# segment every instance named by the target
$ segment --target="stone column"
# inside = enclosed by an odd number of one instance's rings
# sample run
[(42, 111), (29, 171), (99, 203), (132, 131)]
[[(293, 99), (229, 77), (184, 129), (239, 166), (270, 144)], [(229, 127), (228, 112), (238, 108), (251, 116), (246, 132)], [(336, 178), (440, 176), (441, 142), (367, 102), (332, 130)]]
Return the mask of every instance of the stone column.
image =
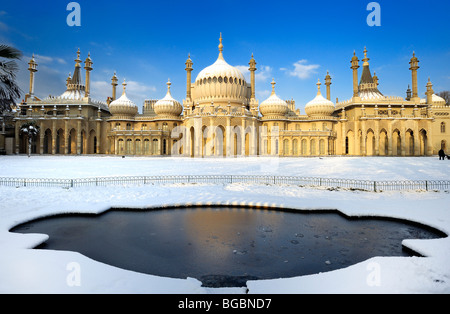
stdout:
[(45, 136), (44, 121), (42, 120), (40, 121), (39, 142), (39, 154), (42, 155), (44, 154), (44, 134)]
[(18, 154), (20, 153), (20, 126), (22, 122), (21, 120), (16, 120), (15, 123), (15, 153)]
[(245, 141), (246, 135), (246, 123), (245, 118), (242, 118), (241, 123), (241, 128), (242, 126), (241, 133), (241, 155), (244, 156), (245, 156), (246, 140)]
[(100, 147), (101, 131), (101, 122), (99, 121), (97, 121), (96, 136), (96, 153), (99, 154), (100, 154)]
[(78, 119), (77, 124), (77, 135), (76, 150), (76, 154), (79, 155), (81, 154), (81, 121), (82, 120)]
[(56, 154), (57, 135), (56, 126), (56, 120), (52, 118), (52, 150), (51, 154), (54, 155)]
[(69, 138), (68, 123), (68, 119), (66, 118), (64, 122), (65, 122), (64, 133), (64, 154), (66, 154), (67, 156), (69, 149)]
[(232, 148), (231, 133), (231, 118), (232, 117), (228, 116), (226, 118), (226, 131), (225, 129), (226, 135), (226, 155), (227, 157), (231, 156), (232, 152)]

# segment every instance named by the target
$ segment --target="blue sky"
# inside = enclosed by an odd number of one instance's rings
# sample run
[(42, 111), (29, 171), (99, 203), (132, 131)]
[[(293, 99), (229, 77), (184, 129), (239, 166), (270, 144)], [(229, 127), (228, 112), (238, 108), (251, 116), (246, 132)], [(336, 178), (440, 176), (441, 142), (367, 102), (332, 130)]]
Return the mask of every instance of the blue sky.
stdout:
[(27, 63), (34, 52), (39, 65), (36, 77), (35, 93), (40, 97), (63, 94), (65, 87), (65, 79), (73, 70), (76, 51), (80, 47), (82, 60), (90, 52), (93, 63), (91, 94), (94, 99), (105, 100), (111, 93), (110, 79), (116, 70), (120, 83), (125, 78), (128, 83), (128, 96), (140, 106), (145, 99), (158, 99), (164, 97), (168, 77), (172, 83), (172, 95), (181, 102), (186, 94), (186, 81), (185, 62), (189, 52), (194, 63), (193, 80), (201, 70), (215, 61), (218, 55), (219, 33), (223, 33), (224, 57), (228, 63), (245, 70), (253, 52), (257, 65), (256, 95), (260, 103), (270, 95), (272, 77), (277, 82), (276, 91), (281, 98), (295, 100), (302, 113), (305, 104), (315, 97), (317, 78), (323, 82), (327, 69), (332, 77), (332, 99), (346, 100), (352, 96), (352, 75), (349, 63), (354, 51), (361, 60), (366, 45), (371, 69), (379, 78), (381, 92), (390, 96), (404, 96), (411, 79), (408, 62), (414, 50), (419, 60), (419, 93), (423, 98), (428, 77), (432, 80), (435, 92), (450, 90), (450, 24), (448, 20), (450, 1), (378, 0), (381, 10), (381, 26), (369, 27), (366, 20), (370, 13), (366, 6), (372, 1), (283, 1), (212, 0), (172, 1), (130, 1), (79, 0), (81, 11), (81, 26), (69, 27), (66, 22), (68, 1), (18, 1), (3, 2), (0, 8), (0, 42), (10, 44), (21, 50), (24, 55), (18, 80), (23, 91), (28, 92), (28, 78)]

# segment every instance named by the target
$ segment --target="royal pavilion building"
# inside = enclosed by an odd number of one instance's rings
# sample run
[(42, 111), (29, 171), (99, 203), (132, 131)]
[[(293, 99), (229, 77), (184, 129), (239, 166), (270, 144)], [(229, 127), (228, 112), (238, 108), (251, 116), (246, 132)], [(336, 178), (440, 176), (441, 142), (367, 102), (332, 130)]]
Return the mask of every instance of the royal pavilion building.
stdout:
[(186, 79), (186, 97), (180, 102), (171, 96), (171, 82), (167, 81), (167, 94), (159, 100), (145, 100), (141, 114), (136, 103), (127, 97), (126, 80), (122, 84), (121, 96), (117, 98), (118, 79), (115, 72), (111, 80), (112, 89), (110, 97), (104, 101), (97, 101), (90, 97), (90, 73), (93, 69), (93, 62), (89, 55), (83, 63), (78, 49), (74, 72), (66, 79), (66, 90), (59, 96), (50, 96), (41, 100), (35, 96), (34, 83), (37, 67), (34, 57), (29, 61), (30, 88), (23, 102), (16, 107), (12, 119), (3, 119), (0, 146), (6, 154), (25, 154), (28, 148), (26, 136), (20, 132), (21, 126), (28, 122), (34, 121), (40, 130), (38, 137), (33, 140), (32, 153), (54, 155), (108, 154), (112, 155), (159, 156), (178, 155), (195, 157), (220, 156), (315, 156), (338, 155), (369, 156), (429, 156), (437, 154), (441, 148), (447, 149), (450, 142), (450, 106), (446, 105), (445, 100), (434, 93), (430, 79), (426, 85), (425, 98), (419, 98), (417, 76), (419, 60), (414, 53), (409, 63), (412, 79), (405, 98), (384, 96), (380, 90), (378, 77), (371, 73), (366, 48), (362, 62), (362, 70), (359, 76), (361, 64), (355, 52), (350, 62), (353, 78), (353, 95), (351, 99), (334, 103), (331, 99), (331, 77), (328, 72), (324, 79), (324, 92), (319, 79), (316, 88), (311, 87), (311, 101), (305, 104), (305, 114), (301, 113), (293, 100), (285, 100), (276, 94), (276, 82), (272, 80), (272, 94), (260, 103), (255, 96), (255, 82), (256, 62), (252, 55), (249, 62), (250, 82), (247, 82), (242, 72), (225, 61), (221, 35), (217, 60), (212, 65), (203, 68), (192, 81), (193, 63), (189, 56), (185, 63)]

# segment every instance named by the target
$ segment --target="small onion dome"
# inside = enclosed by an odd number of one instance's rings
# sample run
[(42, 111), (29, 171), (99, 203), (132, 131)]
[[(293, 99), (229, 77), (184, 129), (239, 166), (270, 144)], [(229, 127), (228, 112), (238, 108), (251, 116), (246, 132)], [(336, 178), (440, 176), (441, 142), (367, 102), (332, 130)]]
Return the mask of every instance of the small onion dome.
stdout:
[[(446, 100), (443, 98), (435, 94), (432, 94), (432, 104), (435, 105), (442, 105), (442, 106), (446, 104)], [(428, 99), (424, 98), (420, 100), (420, 104), (427, 104), (427, 100)]]
[(166, 96), (164, 98), (157, 101), (154, 106), (154, 110), (157, 115), (174, 116), (179, 116), (182, 112), (183, 109), (181, 104), (171, 96), (170, 89), (171, 84), (170, 79), (167, 83), (168, 89)]
[(275, 93), (275, 84), (276, 84), (274, 80), (273, 79), (271, 83), (272, 85), (272, 92), (270, 97), (262, 102), (259, 107), (260, 112), (264, 116), (283, 116), (287, 114), (289, 109), (287, 103), (283, 100), (278, 97)]
[(329, 100), (325, 98), (321, 95), (320, 86), (321, 86), (320, 79), (316, 85), (318, 86), (318, 91), (317, 95), (314, 99), (307, 103), (305, 107), (305, 111), (308, 116), (316, 117), (321, 116), (331, 116), (335, 109), (335, 105)]
[(138, 112), (138, 108), (135, 103), (130, 100), (126, 95), (126, 85), (125, 79), (122, 85), (123, 85), (123, 92), (121, 97), (117, 99), (110, 103), (109, 108), (110, 111), (112, 115), (122, 115), (135, 116)]

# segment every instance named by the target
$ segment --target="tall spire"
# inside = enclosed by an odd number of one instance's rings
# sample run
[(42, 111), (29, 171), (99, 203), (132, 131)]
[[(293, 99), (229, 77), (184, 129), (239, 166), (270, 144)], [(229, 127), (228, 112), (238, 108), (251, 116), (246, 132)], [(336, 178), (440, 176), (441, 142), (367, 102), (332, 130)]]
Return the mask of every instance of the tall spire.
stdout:
[(80, 58), (80, 50), (78, 47), (77, 54), (77, 58), (73, 61), (75, 61), (75, 68), (71, 83), (72, 84), (76, 85), (80, 85), (82, 84), (81, 75), (81, 70), (80, 72), (82, 60)]
[(327, 74), (325, 78), (325, 82), (327, 95), (327, 99), (331, 101), (331, 92), (330, 85), (332, 84), (331, 81), (331, 75), (330, 77), (329, 72), (327, 69)]
[(249, 69), (251, 77), (251, 98), (254, 99), (255, 97), (255, 71), (257, 70), (256, 66), (256, 62), (252, 53), (250, 62), (249, 63)]

